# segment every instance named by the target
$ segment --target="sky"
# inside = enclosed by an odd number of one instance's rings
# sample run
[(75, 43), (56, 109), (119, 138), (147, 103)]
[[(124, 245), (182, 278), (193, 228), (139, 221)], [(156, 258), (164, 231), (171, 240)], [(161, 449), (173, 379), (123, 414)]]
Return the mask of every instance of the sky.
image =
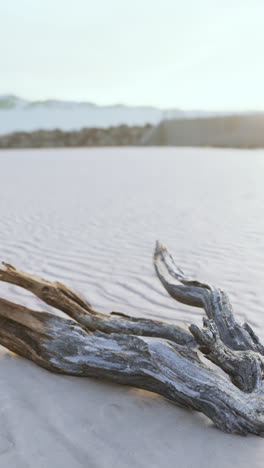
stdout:
[(74, 100), (83, 100), (103, 105), (122, 103), (132, 105), (150, 105), (166, 108), (217, 110), (264, 110), (264, 0), (53, 0), (0, 0), (0, 94), (14, 94), (33, 100), (52, 98)]

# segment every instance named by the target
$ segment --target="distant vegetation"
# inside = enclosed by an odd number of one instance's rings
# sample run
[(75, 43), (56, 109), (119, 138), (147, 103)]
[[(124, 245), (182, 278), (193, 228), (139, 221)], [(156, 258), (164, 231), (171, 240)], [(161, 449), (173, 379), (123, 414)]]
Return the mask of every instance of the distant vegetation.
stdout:
[(38, 130), (30, 132), (21, 131), (0, 136), (0, 148), (41, 148), (74, 147), (119, 146), (134, 146), (138, 145), (155, 146), (183, 146), (253, 148), (264, 148), (264, 114), (245, 114), (243, 115), (233, 115), (217, 117), (164, 120), (156, 126), (150, 124), (133, 126), (126, 125), (112, 126), (105, 128), (83, 128), (79, 130), (72, 130), (66, 131), (58, 129), (50, 130)]
[(30, 132), (17, 132), (2, 136), (0, 136), (0, 148), (19, 148), (64, 147), (78, 147), (101, 146), (127, 146), (140, 145), (152, 127), (149, 123), (144, 126), (133, 126), (121, 125), (116, 127), (102, 128), (84, 128), (78, 131), (63, 131), (58, 129), (52, 130), (41, 130)]
[(15, 108), (16, 103), (15, 102), (13, 96), (8, 96), (6, 97), (0, 98), (0, 109), (4, 110), (9, 109)]

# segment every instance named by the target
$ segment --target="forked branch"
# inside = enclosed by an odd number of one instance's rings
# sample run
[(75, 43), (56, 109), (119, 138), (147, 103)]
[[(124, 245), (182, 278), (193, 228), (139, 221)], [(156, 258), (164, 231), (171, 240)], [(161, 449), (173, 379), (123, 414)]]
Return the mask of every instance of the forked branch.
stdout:
[[(130, 317), (124, 314), (114, 313), (108, 315), (98, 312), (90, 303), (60, 282), (53, 283), (22, 272), (7, 264), (0, 271), (0, 280), (22, 287), (30, 291), (46, 303), (62, 311), (72, 319), (68, 319), (45, 312), (40, 313), (0, 298), (0, 344), (51, 371), (70, 375), (98, 377), (152, 391), (172, 400), (178, 404), (205, 413), (221, 430), (243, 434), (252, 433), (260, 435), (264, 432), (263, 352), (264, 348), (251, 328), (247, 325), (241, 326), (236, 322), (227, 296), (224, 292), (209, 285), (189, 278), (177, 267), (172, 257), (162, 245), (157, 243), (154, 258), (156, 271), (162, 283), (171, 296), (183, 303), (204, 308), (206, 315), (202, 329), (192, 324), (189, 332), (180, 327), (160, 321)], [(199, 358), (197, 350), (222, 369), (217, 371), (206, 365)]]

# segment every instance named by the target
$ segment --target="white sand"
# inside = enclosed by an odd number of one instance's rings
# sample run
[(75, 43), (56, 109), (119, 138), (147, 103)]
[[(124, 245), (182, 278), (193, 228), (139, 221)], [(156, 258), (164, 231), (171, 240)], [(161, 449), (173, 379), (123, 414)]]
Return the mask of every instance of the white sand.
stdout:
[[(133, 314), (179, 321), (200, 323), (201, 311), (178, 304), (166, 295), (154, 274), (151, 259), (155, 239), (159, 238), (173, 251), (179, 263), (186, 271), (223, 287), (230, 293), (238, 318), (249, 322), (264, 341), (264, 296), (263, 291), (264, 267), (264, 220), (263, 216), (264, 190), (264, 152), (181, 148), (117, 149), (0, 152), (0, 257), (18, 267), (53, 280), (61, 280), (79, 291), (104, 311), (116, 310)], [(4, 352), (0, 362), (0, 467), (18, 468), (137, 467), (191, 468), (196, 467), (249, 467), (263, 467), (264, 440), (253, 436), (245, 438), (225, 434), (214, 428), (204, 416), (181, 409), (154, 394), (89, 379), (73, 378), (54, 375), (21, 358), (12, 357)], [(0, 283), (0, 296), (43, 310), (50, 309), (23, 290)]]

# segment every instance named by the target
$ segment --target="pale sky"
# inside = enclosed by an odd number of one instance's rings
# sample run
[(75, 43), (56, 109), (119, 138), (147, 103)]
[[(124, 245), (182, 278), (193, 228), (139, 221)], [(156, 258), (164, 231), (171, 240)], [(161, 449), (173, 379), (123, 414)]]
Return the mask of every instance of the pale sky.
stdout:
[(170, 108), (224, 110), (264, 110), (264, 0), (44, 0), (0, 0), (0, 94), (12, 93), (30, 99), (40, 99), (53, 98), (90, 101), (100, 104), (110, 104), (121, 103), (133, 105), (151, 105)]

